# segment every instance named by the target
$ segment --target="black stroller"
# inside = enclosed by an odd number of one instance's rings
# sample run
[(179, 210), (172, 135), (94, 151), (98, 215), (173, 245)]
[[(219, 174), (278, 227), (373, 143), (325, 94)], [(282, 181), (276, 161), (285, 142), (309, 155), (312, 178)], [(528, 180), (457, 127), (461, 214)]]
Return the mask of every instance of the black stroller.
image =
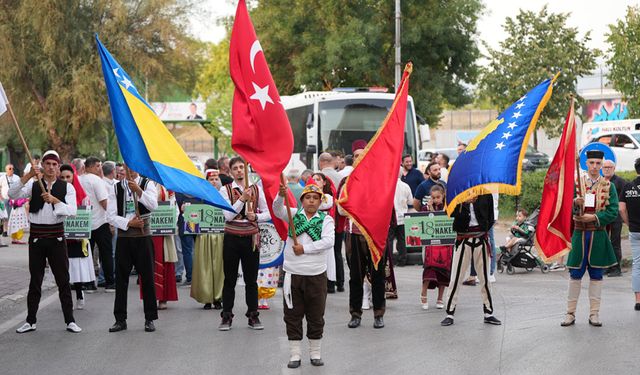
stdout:
[(529, 273), (539, 266), (542, 273), (546, 273), (550, 270), (548, 265), (543, 262), (539, 257), (533, 254), (535, 229), (538, 221), (539, 210), (537, 207), (527, 218), (525, 222), (529, 227), (530, 231), (529, 236), (526, 241), (515, 246), (509, 252), (504, 246), (500, 246), (501, 252), (497, 260), (497, 270), (501, 273), (506, 269), (507, 274), (511, 275), (515, 273), (515, 268), (525, 268)]

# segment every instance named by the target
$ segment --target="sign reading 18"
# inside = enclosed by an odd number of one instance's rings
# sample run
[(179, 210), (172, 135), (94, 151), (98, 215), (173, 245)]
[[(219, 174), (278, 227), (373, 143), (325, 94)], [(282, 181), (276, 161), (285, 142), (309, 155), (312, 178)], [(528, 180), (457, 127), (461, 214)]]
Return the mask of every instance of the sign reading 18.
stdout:
[(421, 221), (420, 223), (421, 229), (423, 234), (427, 234), (429, 236), (433, 236), (434, 234), (434, 222), (430, 220), (428, 221)]
[(212, 225), (217, 223), (220, 221), (216, 212), (213, 208), (203, 208), (199, 210), (200, 216), (200, 220), (205, 223)]

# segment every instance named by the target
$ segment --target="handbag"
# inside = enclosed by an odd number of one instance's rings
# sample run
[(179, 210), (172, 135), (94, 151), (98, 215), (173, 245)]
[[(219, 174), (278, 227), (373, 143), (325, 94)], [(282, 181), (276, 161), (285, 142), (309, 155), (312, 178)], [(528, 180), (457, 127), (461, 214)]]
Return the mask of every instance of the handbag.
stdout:
[(425, 264), (427, 267), (438, 268), (446, 270), (450, 270), (451, 266), (452, 256), (452, 246), (425, 246)]

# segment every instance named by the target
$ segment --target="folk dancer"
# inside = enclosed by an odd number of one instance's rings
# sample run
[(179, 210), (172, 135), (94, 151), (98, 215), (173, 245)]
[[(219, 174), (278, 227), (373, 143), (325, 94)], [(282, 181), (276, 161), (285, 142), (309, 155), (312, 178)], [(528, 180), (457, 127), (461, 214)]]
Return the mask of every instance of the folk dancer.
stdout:
[(457, 234), (453, 257), (451, 273), (451, 282), (445, 305), (447, 315), (445, 319), (441, 321), (441, 326), (451, 326), (454, 322), (454, 315), (460, 288), (463, 282), (463, 278), (472, 262), (474, 263), (480, 279), (485, 324), (501, 325), (501, 321), (493, 316), (494, 310), (491, 292), (491, 285), (488, 280), (490, 261), (490, 246), (488, 233), (494, 222), (493, 199), (492, 194), (482, 194), (456, 206), (451, 216), (454, 217), (453, 229)]
[[(72, 184), (58, 179), (60, 160), (57, 151), (49, 150), (43, 155), (42, 162), (43, 173), (37, 168), (31, 168), (19, 181), (10, 187), (8, 194), (11, 199), (31, 198), (29, 209), (30, 226), (29, 249), (29, 261), (30, 281), (27, 299), (28, 312), (26, 323), (16, 330), (19, 334), (36, 330), (36, 316), (41, 296), (41, 288), (44, 276), (46, 263), (48, 262), (58, 287), (60, 301), (68, 331), (75, 333), (81, 332), (81, 328), (76, 324), (73, 314), (73, 306), (69, 276), (69, 266), (66, 243), (64, 236), (64, 218), (75, 215), (77, 210), (76, 192)], [(38, 176), (47, 191), (43, 192), (40, 184), (32, 178)]]
[(321, 358), (321, 341), (323, 334), (325, 309), (327, 294), (327, 254), (332, 254), (335, 237), (334, 221), (331, 215), (319, 210), (324, 195), (322, 189), (314, 183), (307, 183), (301, 196), (302, 209), (285, 207), (284, 197), (287, 192), (287, 185), (281, 185), (279, 194), (273, 204), (274, 214), (283, 220), (288, 220), (287, 208), (292, 216), (298, 243), (294, 244), (292, 227), (290, 229), (284, 252), (284, 263), (285, 279), (283, 288), (284, 300), (284, 318), (290, 349), (289, 368), (298, 368), (301, 362), (301, 341), (303, 337), (302, 319), (306, 316), (307, 324), (307, 336), (309, 340), (310, 358), (312, 366), (320, 366), (324, 364)]
[(142, 290), (145, 319), (144, 328), (146, 332), (152, 332), (156, 330), (153, 321), (158, 319), (153, 269), (154, 263), (154, 247), (150, 231), (150, 213), (158, 207), (157, 196), (157, 190), (153, 182), (125, 166), (128, 171), (126, 178), (115, 185), (115, 201), (109, 199), (107, 212), (109, 223), (118, 229), (116, 248), (116, 295), (114, 303), (114, 310), (115, 322), (108, 332), (119, 332), (127, 329), (127, 294), (130, 274), (133, 266), (137, 269)]
[(581, 280), (587, 270), (590, 277), (589, 289), (590, 311), (588, 321), (590, 325), (598, 327), (602, 326), (599, 316), (603, 274), (606, 269), (618, 263), (609, 237), (605, 227), (616, 220), (618, 213), (618, 196), (615, 186), (609, 181), (600, 175), (604, 155), (603, 151), (593, 150), (587, 152), (587, 161), (588, 175), (580, 176), (578, 194), (574, 201), (576, 211), (573, 217), (574, 223), (574, 230), (572, 238), (572, 248), (568, 255), (567, 264), (570, 274), (566, 316), (560, 325), (564, 327), (575, 324), (575, 314), (581, 287)]

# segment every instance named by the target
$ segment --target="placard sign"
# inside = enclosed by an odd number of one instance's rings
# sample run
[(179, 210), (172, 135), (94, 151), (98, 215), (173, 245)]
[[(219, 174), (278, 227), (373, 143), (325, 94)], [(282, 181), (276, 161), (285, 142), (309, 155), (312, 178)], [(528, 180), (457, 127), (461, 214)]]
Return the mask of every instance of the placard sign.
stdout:
[(418, 212), (416, 213), (407, 213), (404, 218), (405, 222), (405, 235), (407, 247), (419, 247), (427, 245), (443, 245), (455, 243), (456, 233), (452, 228), (453, 218), (448, 217), (445, 212)]
[(151, 234), (155, 236), (170, 235), (176, 234), (177, 224), (177, 215), (176, 206), (168, 202), (158, 202), (158, 207), (151, 213), (150, 222), (150, 226)]
[(184, 226), (184, 232), (190, 234), (213, 233), (223, 233), (224, 229), (225, 219), (222, 210), (213, 206), (204, 204), (193, 204), (189, 205), (185, 205), (183, 216), (185, 221)]
[(64, 222), (64, 234), (67, 239), (89, 239), (91, 236), (92, 215), (91, 206), (78, 206), (76, 215), (67, 217)]

